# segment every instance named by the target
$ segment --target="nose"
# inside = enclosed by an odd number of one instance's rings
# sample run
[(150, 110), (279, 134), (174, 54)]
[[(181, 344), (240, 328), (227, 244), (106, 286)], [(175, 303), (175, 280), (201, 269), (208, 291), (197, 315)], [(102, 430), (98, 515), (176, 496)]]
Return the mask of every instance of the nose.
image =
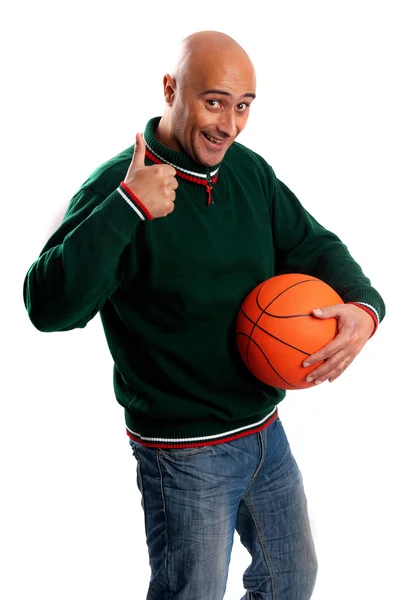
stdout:
[(236, 116), (234, 111), (226, 110), (219, 115), (219, 121), (217, 126), (220, 133), (224, 134), (227, 137), (235, 137), (238, 133), (238, 127), (236, 121)]

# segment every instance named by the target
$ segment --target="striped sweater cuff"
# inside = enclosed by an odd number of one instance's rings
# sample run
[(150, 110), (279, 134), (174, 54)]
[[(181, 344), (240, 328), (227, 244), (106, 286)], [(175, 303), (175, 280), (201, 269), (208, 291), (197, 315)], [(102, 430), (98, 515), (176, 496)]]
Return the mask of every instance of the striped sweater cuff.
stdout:
[(121, 182), (117, 190), (124, 199), (133, 209), (139, 215), (142, 220), (153, 220), (152, 216), (148, 210), (137, 197), (132, 191), (125, 183), (126, 182)]
[(373, 336), (376, 331), (378, 327), (379, 321), (379, 317), (377, 312), (374, 307), (366, 303), (360, 302), (349, 302), (349, 304), (353, 304), (364, 310), (366, 312), (371, 316), (374, 322), (374, 329), (369, 339)]

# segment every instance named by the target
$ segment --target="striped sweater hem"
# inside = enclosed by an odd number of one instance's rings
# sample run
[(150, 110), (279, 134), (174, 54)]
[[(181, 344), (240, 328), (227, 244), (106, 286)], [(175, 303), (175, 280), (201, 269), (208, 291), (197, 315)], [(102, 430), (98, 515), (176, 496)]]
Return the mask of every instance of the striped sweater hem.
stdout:
[(271, 411), (261, 420), (257, 422), (218, 434), (178, 439), (179, 438), (156, 437), (145, 436), (133, 431), (127, 427), (126, 430), (128, 437), (146, 447), (161, 448), (187, 448), (210, 445), (215, 445), (231, 441), (261, 431), (273, 422), (277, 418), (278, 414), (277, 406)]

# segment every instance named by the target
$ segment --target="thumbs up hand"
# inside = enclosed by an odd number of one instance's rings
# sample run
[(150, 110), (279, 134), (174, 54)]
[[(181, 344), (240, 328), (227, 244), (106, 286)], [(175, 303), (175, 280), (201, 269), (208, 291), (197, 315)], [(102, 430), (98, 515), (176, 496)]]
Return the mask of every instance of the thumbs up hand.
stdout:
[(153, 218), (163, 217), (166, 216), (174, 210), (175, 192), (178, 186), (178, 182), (175, 176), (177, 171), (171, 166), (166, 164), (145, 166), (145, 152), (146, 148), (144, 140), (141, 134), (136, 134), (136, 144), (133, 157), (126, 175), (124, 182), (147, 209)]

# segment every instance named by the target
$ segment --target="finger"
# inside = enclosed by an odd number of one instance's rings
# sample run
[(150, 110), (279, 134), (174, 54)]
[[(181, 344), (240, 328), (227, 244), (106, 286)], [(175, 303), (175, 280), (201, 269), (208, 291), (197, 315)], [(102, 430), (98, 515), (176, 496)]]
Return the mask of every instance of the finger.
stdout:
[(136, 133), (136, 143), (133, 156), (132, 163), (134, 167), (141, 167), (145, 166), (145, 156), (146, 148), (144, 140), (142, 134)]
[(165, 203), (164, 208), (164, 216), (166, 216), (172, 212), (174, 211), (175, 206), (174, 201), (171, 201), (169, 200)]
[(178, 187), (178, 182), (177, 178), (173, 177), (171, 177), (169, 181), (169, 185), (171, 189), (176, 190)]
[(321, 319), (336, 318), (341, 315), (344, 308), (344, 304), (338, 304), (336, 305), (331, 305), (329, 306), (316, 308), (312, 310), (313, 316)]
[(175, 177), (176, 173), (176, 172), (175, 168), (169, 165), (159, 165), (159, 173), (160, 177), (164, 178), (168, 178)]
[(306, 381), (308, 382), (312, 382), (316, 385), (326, 380), (333, 381), (342, 374), (349, 365), (353, 362), (355, 355), (348, 352), (339, 352), (330, 359), (324, 362), (315, 369), (307, 374)]
[(346, 339), (344, 335), (338, 334), (334, 339), (322, 348), (316, 352), (307, 357), (303, 363), (303, 367), (308, 367), (312, 365), (328, 359), (335, 354), (343, 349), (346, 345)]
[(170, 215), (174, 210), (175, 206), (174, 202), (171, 202), (168, 207), (166, 211), (166, 217), (169, 213)]

